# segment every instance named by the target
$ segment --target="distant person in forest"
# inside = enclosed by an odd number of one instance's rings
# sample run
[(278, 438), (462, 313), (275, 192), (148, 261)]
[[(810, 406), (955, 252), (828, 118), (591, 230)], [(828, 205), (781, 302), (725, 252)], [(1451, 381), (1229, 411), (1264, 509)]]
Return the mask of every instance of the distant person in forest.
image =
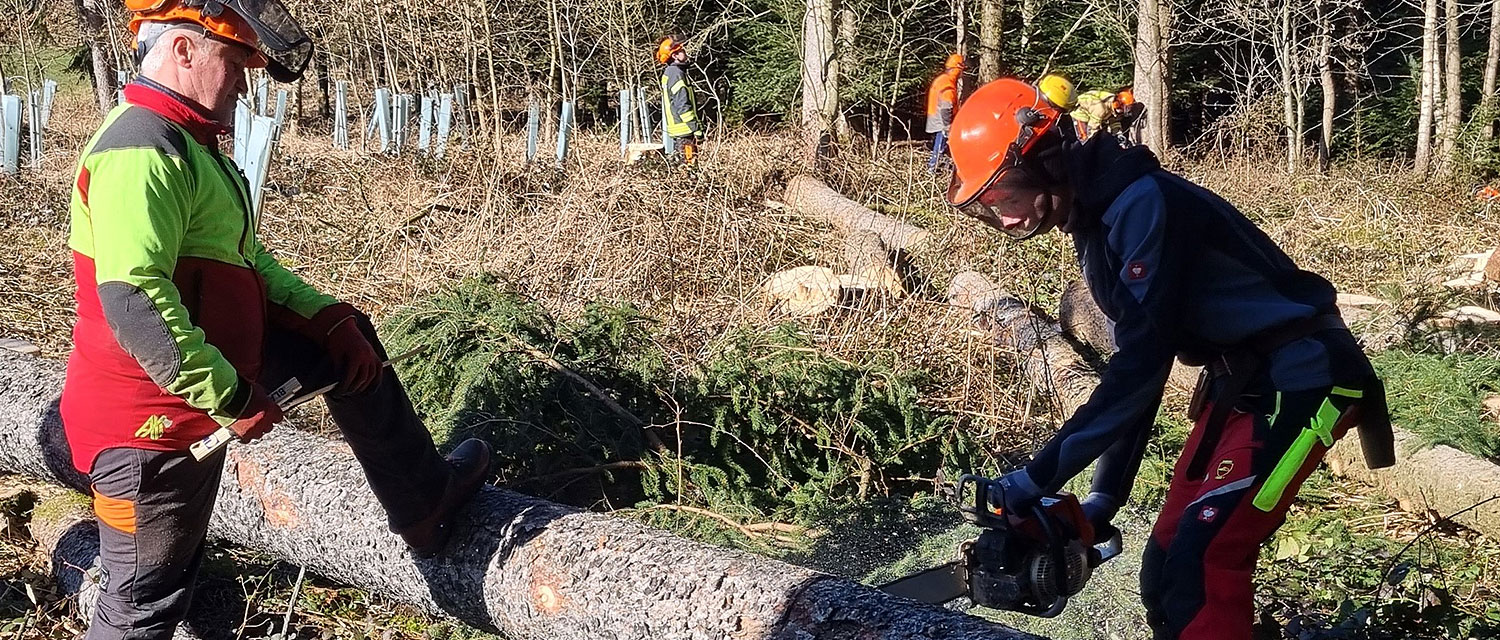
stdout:
[(1014, 79), (1001, 79), (979, 88), (957, 112), (952, 122), (954, 174), (946, 195), (950, 205), (1019, 241), (1057, 228), (1070, 235), (1092, 298), (1112, 323), (1115, 350), (1093, 395), (1023, 467), (1001, 476), (988, 498), (993, 506), (1021, 514), (1093, 463), (1092, 486), (1082, 505), (1100, 540), (1112, 529), (1111, 520), (1127, 498), (1154, 429), (1158, 408), (1174, 359), (1205, 367), (1188, 414), (1196, 423), (1175, 466), (1166, 499), (1144, 551), (1140, 590), (1156, 639), (1250, 640), (1255, 617), (1252, 578), (1260, 546), (1277, 530), (1304, 481), (1345, 431), (1358, 426), (1368, 465), (1381, 468), (1395, 461), (1382, 383), (1338, 312), (1335, 288), (1322, 277), (1301, 269), (1265, 234), (1223, 198), (1161, 167), (1151, 151), (1114, 135), (1080, 136), (1057, 93)]
[(673, 149), (664, 149), (665, 153), (674, 154), (680, 151), (685, 163), (692, 165), (695, 161), (699, 139), (703, 134), (703, 128), (697, 114), (695, 97), (691, 84), (687, 81), (685, 67), (688, 59), (680, 38), (668, 36), (659, 43), (656, 53), (656, 60), (664, 66), (661, 78), (663, 111), (666, 132), (673, 144)]
[(947, 57), (943, 71), (936, 76), (929, 85), (926, 107), (926, 132), (932, 135), (931, 157), (929, 163), (929, 172), (935, 173), (939, 163), (946, 157), (948, 150), (947, 137), (953, 114), (959, 103), (959, 80), (965, 68), (965, 56), (955, 53)]
[(295, 376), (307, 390), (338, 383), (325, 398), (329, 413), (361, 466), (393, 529), (418, 556), (435, 555), (449, 542), (451, 520), (488, 476), (490, 449), (482, 440), (465, 441), (446, 459), (439, 454), (395, 374), (382, 370), (386, 354), (365, 314), (316, 290), (277, 262), (256, 237), (257, 222), (245, 179), (217, 147), (246, 84), (246, 67), (263, 67), (278, 82), (296, 82), (311, 56), (312, 43), (279, 0), (127, 0), (141, 73), (81, 154), (71, 203), (69, 244), (75, 266), (77, 323), (59, 408), (73, 465), (89, 476), (98, 521), (103, 583), (86, 639), (167, 640), (188, 610), (225, 461), (222, 449), (198, 461), (189, 446), (225, 427), (246, 442), (265, 436), (284, 416), (267, 392)]
[(1116, 91), (1096, 90), (1078, 94), (1076, 107), (1072, 109), (1070, 115), (1077, 127), (1081, 138), (1086, 138), (1096, 133), (1104, 132), (1123, 137), (1127, 140), (1138, 140), (1138, 124), (1144, 112), (1144, 106), (1135, 101), (1133, 91), (1129, 86)]

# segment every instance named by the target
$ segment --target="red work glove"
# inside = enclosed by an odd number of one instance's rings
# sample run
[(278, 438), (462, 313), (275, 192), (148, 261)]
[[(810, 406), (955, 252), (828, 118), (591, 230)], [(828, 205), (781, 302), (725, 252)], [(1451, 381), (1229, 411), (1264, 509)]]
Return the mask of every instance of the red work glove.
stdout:
[(227, 426), (238, 436), (241, 442), (249, 442), (264, 436), (272, 429), (275, 423), (283, 419), (283, 412), (268, 396), (260, 386), (241, 379), (240, 384), (249, 386), (250, 392), (243, 408), (235, 413), (236, 421)]
[(350, 316), (333, 327), (326, 339), (325, 346), (337, 369), (342, 372), (342, 381), (339, 388), (340, 392), (346, 394), (361, 394), (371, 389), (379, 383), (383, 370), (383, 364), (370, 342), (359, 329), (355, 316)]
[(321, 310), (302, 327), (299, 331), (322, 346), (332, 361), (341, 380), (338, 393), (342, 395), (363, 393), (378, 384), (382, 374), (382, 360), (360, 329), (358, 324), (363, 315), (348, 303), (336, 303)]

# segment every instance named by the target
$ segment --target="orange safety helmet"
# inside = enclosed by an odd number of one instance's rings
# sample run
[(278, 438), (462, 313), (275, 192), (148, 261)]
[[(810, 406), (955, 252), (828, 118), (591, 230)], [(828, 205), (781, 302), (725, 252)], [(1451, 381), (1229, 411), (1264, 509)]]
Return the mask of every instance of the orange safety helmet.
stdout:
[(1064, 114), (1058, 107), (1050, 103), (1035, 86), (1014, 78), (1002, 78), (981, 86), (961, 106), (952, 119), (949, 147), (954, 166), (954, 172), (947, 194), (947, 202), (960, 210), (975, 202), (984, 190), (998, 181), (1004, 174), (1020, 165), (1028, 154), (1036, 150), (1039, 142), (1055, 129)]
[(235, 42), (251, 48), (253, 53), (245, 66), (255, 68), (266, 67), (273, 78), (281, 82), (292, 82), (300, 79), (312, 55), (313, 46), (300, 25), (279, 0), (124, 0), (125, 7), (134, 13), (128, 27), (138, 35), (141, 23), (149, 21), (160, 22), (190, 23), (202, 29), (206, 35)]
[(955, 53), (948, 56), (945, 62), (945, 69), (962, 69), (966, 68), (966, 59), (963, 54)]
[(683, 45), (675, 37), (669, 36), (662, 39), (657, 48), (655, 55), (656, 60), (660, 64), (667, 64), (676, 53), (683, 50)]

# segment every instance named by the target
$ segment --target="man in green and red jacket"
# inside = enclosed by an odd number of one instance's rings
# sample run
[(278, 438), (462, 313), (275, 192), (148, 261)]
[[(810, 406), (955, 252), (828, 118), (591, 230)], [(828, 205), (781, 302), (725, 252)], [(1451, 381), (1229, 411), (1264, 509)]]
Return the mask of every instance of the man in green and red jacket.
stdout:
[(482, 441), (465, 441), (446, 459), (439, 454), (396, 377), (382, 369), (387, 357), (366, 315), (316, 290), (277, 262), (256, 237), (257, 221), (245, 178), (217, 147), (238, 95), (245, 91), (245, 67), (265, 67), (280, 81), (298, 77), (312, 48), (294, 22), (290, 24), (277, 0), (127, 0), (141, 58), (142, 78), (125, 88), (125, 103), (113, 110), (81, 156), (71, 206), (70, 244), (74, 257), (78, 319), (60, 407), (75, 467), (89, 475), (99, 518), (104, 586), (87, 638), (168, 638), (186, 613), (224, 460), (223, 450), (199, 462), (188, 453), (189, 445), (226, 426), (246, 442), (266, 434), (283, 415), (266, 391), (295, 376), (308, 389), (338, 381), (326, 404), (397, 531), (419, 556), (437, 554), (448, 540), (447, 523), (487, 477), (490, 451)]

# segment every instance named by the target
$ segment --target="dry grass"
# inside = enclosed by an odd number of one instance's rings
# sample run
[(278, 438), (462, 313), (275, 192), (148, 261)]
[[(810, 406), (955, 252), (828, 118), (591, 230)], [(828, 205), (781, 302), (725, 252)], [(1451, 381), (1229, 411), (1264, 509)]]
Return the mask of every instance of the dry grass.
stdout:
[[(273, 172), (260, 234), (267, 245), (308, 281), (381, 317), (470, 274), (493, 271), (559, 315), (570, 315), (592, 299), (636, 303), (659, 324), (658, 338), (681, 365), (695, 362), (714, 338), (735, 327), (780, 322), (759, 299), (758, 284), (777, 270), (812, 263), (838, 266), (842, 244), (831, 229), (763, 203), (780, 197), (780, 186), (798, 166), (796, 148), (788, 136), (732, 132), (710, 139), (696, 171), (654, 162), (628, 167), (619, 164), (611, 131), (580, 135), (565, 169), (522, 163), (523, 139), (503, 135), (499, 154), (485, 138), (441, 161), (331, 150), (324, 134), (287, 132)], [(1066, 282), (1077, 277), (1068, 239), (1056, 234), (1024, 244), (1008, 243), (941, 204), (941, 184), (925, 172), (925, 152), (900, 146), (876, 158), (846, 157), (827, 173), (833, 187), (879, 210), (917, 222), (934, 231), (936, 248), (917, 257), (920, 285), (904, 300), (877, 300), (800, 322), (827, 353), (856, 362), (878, 352), (933, 372), (951, 392), (927, 402), (958, 415), (997, 451), (1035, 447), (1056, 419), (1035, 405), (1006, 358), (970, 328), (969, 314), (942, 304), (943, 291), (954, 272), (976, 269), (1043, 307), (1052, 307)], [(1283, 174), (1271, 164), (1242, 159), (1188, 164), (1177, 169), (1241, 206), (1305, 268), (1322, 273), (1344, 290), (1388, 297), (1429, 297), (1452, 257), (1494, 247), (1500, 222), (1459, 188), (1414, 179), (1392, 165), (1343, 166), (1330, 176)], [(0, 336), (32, 339), (54, 358), (67, 353), (72, 311), (66, 213), (75, 156), (100, 120), (83, 94), (60, 95), (44, 171), (0, 180)]]
[[(260, 235), (284, 263), (315, 285), (380, 317), (472, 273), (493, 272), (559, 315), (571, 315), (590, 300), (630, 301), (658, 321), (659, 340), (683, 365), (695, 361), (715, 337), (734, 327), (780, 322), (759, 299), (759, 282), (780, 269), (812, 263), (839, 266), (841, 242), (831, 230), (790, 212), (765, 206), (799, 165), (790, 136), (731, 132), (710, 139), (697, 170), (649, 162), (623, 167), (612, 132), (586, 132), (575, 140), (566, 168), (523, 163), (520, 135), (478, 139), (439, 161), (414, 156), (388, 157), (331, 149), (324, 131), (286, 132), (267, 192)], [(873, 208), (923, 224), (934, 232), (937, 246), (915, 258), (920, 277), (912, 297), (877, 301), (802, 322), (827, 352), (855, 362), (878, 350), (933, 371), (953, 392), (930, 402), (974, 421), (1000, 451), (1037, 438), (1049, 420), (1034, 417), (1030, 391), (1013, 384), (1013, 371), (983, 337), (969, 331), (967, 314), (942, 304), (943, 291), (955, 272), (973, 269), (987, 274), (1020, 296), (1051, 308), (1066, 282), (1077, 277), (1067, 237), (1055, 234), (1028, 243), (1009, 243), (943, 205), (939, 180), (927, 175), (923, 150), (901, 145), (872, 159), (868, 153), (848, 154), (827, 173), (829, 184)], [(1243, 207), (1305, 267), (1329, 276), (1342, 290), (1392, 297), (1430, 296), (1443, 266), (1455, 255), (1493, 247), (1500, 225), (1462, 191), (1434, 182), (1419, 182), (1390, 165), (1345, 166), (1330, 176), (1286, 175), (1268, 163), (1242, 159), (1188, 164), (1177, 169)], [(85, 94), (60, 95), (44, 171), (0, 180), (0, 289), (0, 335), (29, 338), (55, 357), (66, 353), (72, 305), (66, 234), (66, 210), (75, 153), (99, 122)]]

